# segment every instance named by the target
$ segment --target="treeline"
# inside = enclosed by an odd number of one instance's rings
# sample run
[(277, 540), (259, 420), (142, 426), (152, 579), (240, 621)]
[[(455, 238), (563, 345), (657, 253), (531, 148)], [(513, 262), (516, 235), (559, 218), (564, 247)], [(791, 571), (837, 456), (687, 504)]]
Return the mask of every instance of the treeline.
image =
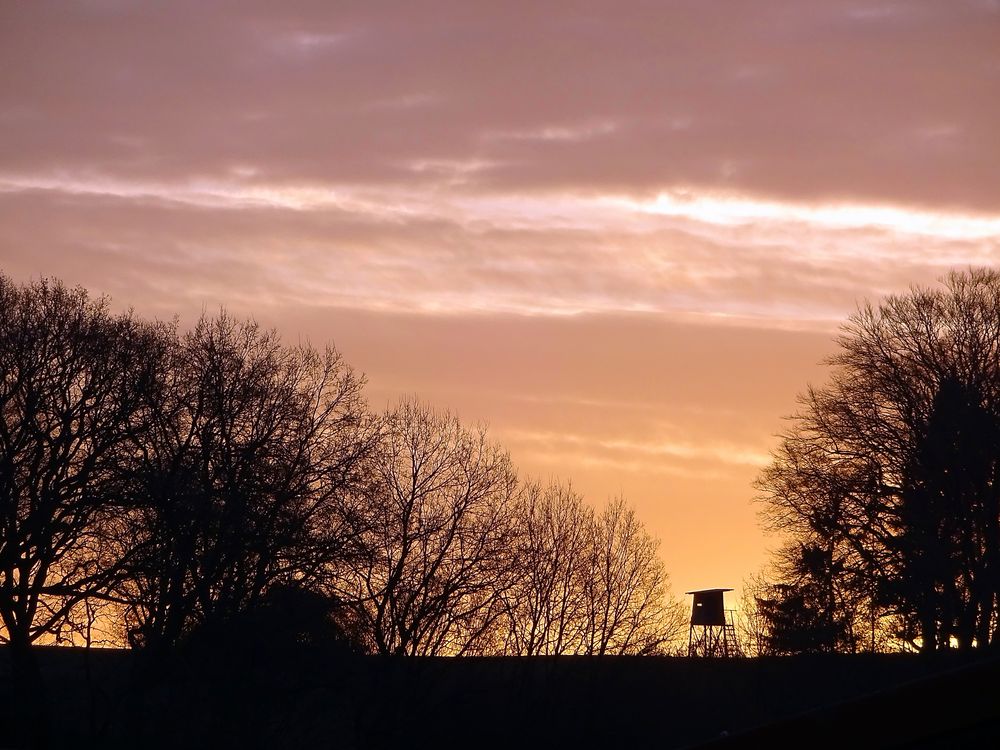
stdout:
[(989, 269), (950, 273), (941, 289), (916, 288), (860, 309), (841, 330), (838, 353), (829, 360), (834, 372), (827, 386), (809, 389), (801, 398), (802, 407), (758, 483), (769, 524), (789, 541), (775, 559), (774, 576), (752, 583), (747, 632), (750, 647), (760, 653), (794, 653), (807, 651), (966, 650), (1000, 645), (1000, 273)]
[[(107, 301), (47, 279), (20, 285), (0, 275), (0, 635), (8, 643), (16, 676), (26, 685), (38, 678), (30, 646), (39, 641), (127, 644), (151, 653), (168, 651), (201, 631), (222, 632), (265, 611), (299, 638), (329, 637), (356, 651), (397, 655), (534, 654), (649, 654), (666, 649), (681, 621), (654, 541), (621, 499), (594, 511), (569, 485), (522, 480), (504, 449), (490, 441), (485, 431), (410, 399), (379, 415), (368, 410), (362, 381), (332, 347), (287, 346), (272, 332), (226, 314), (202, 318), (191, 331), (111, 310)], [(292, 615), (306, 611), (322, 615), (304, 624)]]

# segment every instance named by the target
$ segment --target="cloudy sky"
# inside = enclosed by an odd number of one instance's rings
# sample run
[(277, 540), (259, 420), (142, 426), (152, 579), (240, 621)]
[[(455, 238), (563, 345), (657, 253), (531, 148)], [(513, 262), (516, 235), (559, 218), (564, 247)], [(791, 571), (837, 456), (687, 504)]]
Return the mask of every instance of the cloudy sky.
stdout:
[(332, 341), (367, 378), (373, 406), (410, 392), (489, 424), (526, 474), (568, 478), (594, 502), (624, 493), (658, 537), (676, 589), (737, 584), (764, 563), (771, 540), (758, 531), (751, 485), (800, 389), (823, 380), (836, 326), (861, 300), (935, 280), (952, 267), (995, 264), (1000, 258), (1000, 8), (998, 0), (815, 1), (401, 2), (135, 2), (92, 0), (77, 2), (6, 2), (0, 5), (0, 270), (19, 280), (53, 274), (150, 315), (188, 320), (222, 305), (279, 328), (289, 340)]

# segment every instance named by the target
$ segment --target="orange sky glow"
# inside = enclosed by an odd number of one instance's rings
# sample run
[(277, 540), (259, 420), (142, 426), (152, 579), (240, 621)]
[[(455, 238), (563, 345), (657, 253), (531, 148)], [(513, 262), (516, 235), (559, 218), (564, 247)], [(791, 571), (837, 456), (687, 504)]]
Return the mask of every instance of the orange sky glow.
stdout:
[(657, 537), (676, 593), (700, 587), (735, 586), (762, 567), (775, 543), (759, 529), (751, 488), (802, 388), (823, 381), (837, 326), (861, 301), (937, 280), (951, 268), (996, 265), (1000, 250), (1000, 3), (995, 0), (680, 2), (511, 3), (507, 2), (175, 2), (159, 4), (93, 0), (76, 3), (5, 3), (0, 10), (0, 270), (18, 280), (54, 275), (151, 316), (190, 320), (222, 305), (279, 329), (287, 340), (333, 341), (355, 368), (366, 373), (374, 408), (410, 393), (488, 425), (526, 475), (567, 478), (594, 503), (624, 494)]

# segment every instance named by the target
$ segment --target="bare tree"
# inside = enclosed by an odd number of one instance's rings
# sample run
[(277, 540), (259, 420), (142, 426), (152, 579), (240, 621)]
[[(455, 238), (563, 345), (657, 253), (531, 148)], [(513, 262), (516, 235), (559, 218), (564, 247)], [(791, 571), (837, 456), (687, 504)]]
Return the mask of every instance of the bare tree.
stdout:
[(596, 518), (593, 527), (585, 590), (587, 603), (585, 652), (589, 654), (645, 654), (657, 652), (678, 636), (683, 620), (683, 614), (679, 605), (670, 598), (668, 578), (658, 552), (659, 542), (647, 533), (631, 508), (620, 498), (612, 500)]
[(505, 652), (520, 655), (553, 655), (582, 652), (586, 647), (587, 601), (587, 577), (592, 554), (594, 512), (571, 487), (553, 483), (544, 487), (536, 482), (523, 485), (520, 495), (515, 558), (516, 574), (503, 595), (509, 611)]
[(359, 617), (378, 653), (406, 655), (466, 654), (487, 650), (496, 622), (504, 614), (500, 594), (509, 573), (513, 502), (517, 486), (516, 474), (505, 451), (488, 441), (484, 427), (466, 428), (451, 413), (435, 411), (410, 399), (390, 410), (383, 418), (381, 443), (371, 462), (365, 521), (357, 550), (348, 567), (336, 572), (336, 590), (341, 598), (357, 602)]
[(153, 331), (130, 314), (112, 315), (106, 299), (91, 300), (85, 291), (44, 280), (19, 286), (0, 275), (0, 621), (9, 646), (19, 696), (40, 695), (41, 683), (30, 645), (43, 636), (57, 632), (80, 601), (106, 590), (123, 561), (109, 555), (96, 529), (119, 505), (121, 455), (134, 438), (144, 433), (149, 416), (143, 399), (155, 370), (155, 357), (149, 352)]
[(746, 655), (753, 657), (773, 655), (769, 638), (770, 630), (768, 621), (761, 612), (759, 600), (769, 595), (769, 576), (761, 572), (751, 576), (743, 581), (739, 607), (739, 616), (736, 623), (739, 642)]
[(663, 652), (679, 636), (684, 618), (680, 604), (671, 598), (667, 575), (658, 554), (658, 543), (645, 529), (622, 499), (613, 500), (598, 514), (569, 485), (526, 483), (520, 492), (514, 576), (503, 594), (507, 609), (504, 653), (522, 655), (603, 654), (643, 654)]
[(229, 618), (258, 603), (273, 583), (294, 581), (305, 586), (344, 548), (353, 527), (348, 501), (360, 477), (361, 460), (373, 446), (376, 434), (361, 397), (362, 382), (331, 347), (321, 353), (309, 347), (284, 347), (274, 331), (262, 331), (253, 321), (237, 322), (224, 313), (213, 319), (203, 318), (191, 332), (170, 344), (168, 362), (149, 404), (157, 416), (151, 433), (134, 446), (133, 503), (126, 539), (140, 548), (117, 595), (127, 604), (126, 619), (133, 643), (167, 647), (195, 626)]

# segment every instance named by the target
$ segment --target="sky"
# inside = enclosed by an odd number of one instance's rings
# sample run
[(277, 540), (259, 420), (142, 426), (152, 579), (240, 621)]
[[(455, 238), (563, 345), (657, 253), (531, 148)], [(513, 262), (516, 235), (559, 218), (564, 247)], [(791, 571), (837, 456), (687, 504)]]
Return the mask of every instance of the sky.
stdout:
[(279, 329), (288, 341), (332, 342), (368, 380), (368, 399), (376, 409), (411, 393), (488, 426), (526, 476), (567, 479), (595, 505), (623, 494), (657, 538), (675, 590), (736, 586), (761, 568), (778, 541), (760, 529), (752, 484), (807, 383), (822, 384), (838, 325), (863, 301), (937, 280), (951, 268), (996, 265), (1000, 249), (1000, 1), (743, 0), (520, 2), (510, 0), (322, 2), (42, 1), (0, 3), (0, 270), (18, 281), (54, 275), (146, 315), (189, 322), (222, 306)]

